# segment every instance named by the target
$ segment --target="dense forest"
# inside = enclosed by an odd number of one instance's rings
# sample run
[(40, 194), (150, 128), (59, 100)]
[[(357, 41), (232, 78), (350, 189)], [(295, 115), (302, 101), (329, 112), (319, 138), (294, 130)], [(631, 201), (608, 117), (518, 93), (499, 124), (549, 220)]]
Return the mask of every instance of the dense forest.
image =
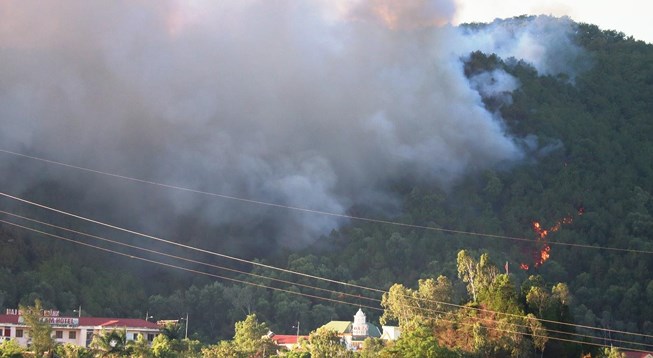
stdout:
[[(506, 132), (523, 139), (527, 157), (520, 162), (501, 165), (466, 177), (446, 188), (434, 184), (397, 181), (392, 189), (403, 199), (400, 214), (388, 217), (363, 206), (350, 209), (351, 221), (301, 250), (280, 250), (254, 258), (259, 266), (204, 254), (194, 259), (227, 268), (231, 271), (186, 262), (183, 266), (229, 279), (214, 277), (160, 267), (32, 233), (4, 224), (0, 226), (0, 307), (13, 308), (41, 300), (44, 306), (70, 314), (81, 305), (84, 315), (142, 317), (152, 315), (157, 319), (173, 319), (189, 315), (189, 336), (207, 344), (234, 337), (234, 324), (254, 315), (277, 334), (293, 333), (299, 321), (301, 334), (308, 334), (332, 319), (349, 320), (359, 307), (367, 307), (368, 320), (400, 325), (411, 339), (433, 343), (443, 355), (512, 356), (541, 353), (545, 356), (576, 356), (599, 349), (595, 346), (551, 340), (538, 340), (535, 332), (572, 331), (580, 334), (600, 336), (601, 340), (572, 336), (578, 340), (618, 346), (639, 348), (618, 341), (653, 343), (650, 338), (621, 334), (616, 331), (650, 334), (653, 330), (653, 80), (653, 46), (615, 31), (603, 31), (594, 25), (577, 24), (575, 41), (586, 51), (587, 62), (574, 77), (540, 74), (526, 62), (475, 51), (465, 61), (465, 74), (469, 77), (486, 70), (501, 69), (518, 79), (520, 84), (507, 103), (487, 96), (483, 103), (505, 120)], [(404, 299), (422, 295), (461, 306), (457, 308), (432, 307), (437, 314), (426, 315), (421, 311), (406, 313)], [(484, 314), (463, 307), (482, 308), (516, 315), (484, 324)], [(27, 190), (65, 196), (70, 188), (59, 188), (56, 183), (43, 183)], [(525, 335), (497, 334), (493, 326), (521, 322)], [(613, 330), (609, 338), (604, 332), (533, 320), (528, 317)], [(292, 274), (290, 270), (349, 284), (345, 285)], [(410, 355), (408, 342), (393, 347), (395, 353)], [(482, 277), (474, 290), (469, 277)], [(569, 337), (559, 333), (548, 333), (552, 337)], [(266, 265), (289, 270), (275, 271)], [(382, 295), (365, 287), (387, 292)]]

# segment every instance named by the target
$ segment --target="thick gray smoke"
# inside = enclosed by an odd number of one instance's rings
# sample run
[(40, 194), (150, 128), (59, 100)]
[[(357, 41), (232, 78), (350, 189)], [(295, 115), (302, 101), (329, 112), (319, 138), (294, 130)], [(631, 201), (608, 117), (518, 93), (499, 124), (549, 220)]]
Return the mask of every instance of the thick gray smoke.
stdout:
[[(544, 74), (564, 71), (550, 51), (577, 51), (568, 40), (571, 23), (550, 18), (529, 20), (520, 27), (501, 22), (472, 32), (446, 25), (455, 12), (454, 0), (293, 1), (289, 0), (179, 1), (5, 1), (0, 4), (0, 147), (87, 167), (206, 191), (342, 214), (354, 205), (392, 209), (396, 200), (387, 187), (399, 179), (448, 185), (466, 173), (522, 158), (522, 153), (496, 116), (485, 109), (480, 95), (506, 95), (519, 84), (503, 71), (469, 79), (464, 76), (462, 59), (476, 50), (524, 59)], [(0, 163), (9, 174), (4, 185), (17, 194), (44, 181), (61, 182), (77, 191), (81, 207), (103, 207), (116, 214), (106, 219), (130, 218), (152, 230), (186, 232), (190, 225), (226, 225), (246, 227), (246, 234), (290, 246), (308, 242), (338, 226), (337, 218), (276, 209), (131, 184), (46, 166), (16, 170), (37, 164), (1, 155)], [(225, 240), (240, 236), (234, 233), (215, 240)], [(52, 201), (53, 206), (76, 206)]]

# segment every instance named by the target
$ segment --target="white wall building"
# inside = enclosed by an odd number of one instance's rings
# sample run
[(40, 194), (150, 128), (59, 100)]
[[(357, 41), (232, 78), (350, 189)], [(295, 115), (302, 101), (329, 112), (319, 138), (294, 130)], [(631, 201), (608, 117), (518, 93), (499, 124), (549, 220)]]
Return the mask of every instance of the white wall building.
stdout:
[(377, 338), (381, 338), (381, 333), (378, 327), (371, 323), (366, 322), (366, 317), (360, 308), (354, 316), (354, 322), (346, 321), (332, 321), (323, 326), (322, 327), (335, 332), (340, 336), (348, 349), (353, 350), (361, 349), (364, 340), (369, 337)]
[[(148, 341), (152, 341), (159, 332), (159, 326), (155, 323), (141, 319), (119, 318), (77, 317), (61, 317), (57, 315), (44, 315), (43, 320), (47, 320), (52, 327), (53, 337), (57, 343), (63, 344), (68, 343), (74, 344), (79, 346), (88, 347), (91, 342), (94, 335), (103, 331), (120, 330), (125, 329), (127, 340), (135, 340), (141, 333)], [(23, 318), (17, 310), (8, 309), (6, 314), (0, 316), (0, 339), (5, 340), (15, 339), (20, 345), (26, 347), (29, 343), (30, 339), (29, 334), (29, 328), (25, 323)]]

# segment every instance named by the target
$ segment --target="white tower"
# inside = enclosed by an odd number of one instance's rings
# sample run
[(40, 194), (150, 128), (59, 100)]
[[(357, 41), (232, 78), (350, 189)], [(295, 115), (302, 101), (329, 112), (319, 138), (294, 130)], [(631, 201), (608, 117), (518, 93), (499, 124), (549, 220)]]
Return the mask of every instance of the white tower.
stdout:
[(355, 336), (368, 336), (368, 327), (366, 323), (366, 317), (365, 315), (359, 307), (359, 309), (357, 313), (356, 313), (354, 317), (354, 321), (352, 327), (352, 335)]

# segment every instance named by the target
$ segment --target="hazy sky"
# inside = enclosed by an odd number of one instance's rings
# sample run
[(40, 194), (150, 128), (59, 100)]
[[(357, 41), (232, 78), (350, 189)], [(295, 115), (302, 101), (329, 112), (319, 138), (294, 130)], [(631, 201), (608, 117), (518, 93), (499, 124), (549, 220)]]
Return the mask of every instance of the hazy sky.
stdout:
[(650, 23), (650, 13), (647, 1), (635, 0), (610, 1), (604, 0), (580, 0), (568, 1), (546, 0), (457, 0), (458, 7), (454, 22), (456, 24), (464, 22), (490, 22), (496, 18), (505, 18), (524, 14), (533, 15), (544, 14), (558, 16), (569, 16), (575, 21), (595, 24), (604, 30), (616, 30), (649, 43), (653, 43), (653, 29)]

